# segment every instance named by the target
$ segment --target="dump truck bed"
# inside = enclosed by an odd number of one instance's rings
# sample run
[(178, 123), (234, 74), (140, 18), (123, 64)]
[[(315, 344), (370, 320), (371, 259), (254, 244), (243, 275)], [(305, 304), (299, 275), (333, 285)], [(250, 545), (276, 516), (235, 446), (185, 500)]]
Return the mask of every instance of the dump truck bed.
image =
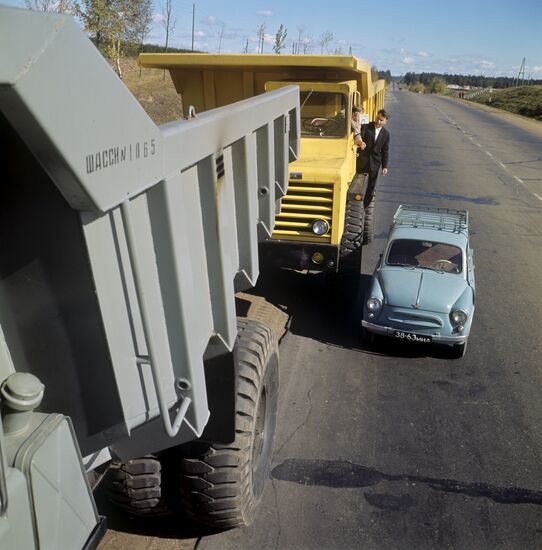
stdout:
[(310, 55), (185, 54), (141, 54), (139, 60), (141, 67), (168, 69), (177, 91), (182, 95), (185, 108), (192, 104), (198, 112), (225, 105), (263, 93), (266, 81), (274, 81), (341, 82), (355, 79), (363, 103), (384, 89), (384, 81), (380, 80), (373, 82), (371, 78), (371, 67), (367, 62), (352, 56)]

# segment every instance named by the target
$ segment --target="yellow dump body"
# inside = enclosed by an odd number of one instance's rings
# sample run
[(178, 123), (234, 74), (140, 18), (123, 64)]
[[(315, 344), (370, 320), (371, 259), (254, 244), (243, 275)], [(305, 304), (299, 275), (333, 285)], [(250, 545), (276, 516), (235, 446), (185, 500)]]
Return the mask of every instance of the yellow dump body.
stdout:
[[(168, 69), (177, 91), (181, 94), (185, 113), (191, 105), (199, 112), (226, 105), (288, 85), (298, 85), (300, 89), (302, 138), (299, 159), (290, 165), (289, 191), (283, 199), (273, 235), (275, 244), (283, 243), (289, 250), (282, 260), (280, 249), (273, 247), (274, 265), (298, 268), (337, 268), (339, 248), (344, 229), (347, 192), (356, 170), (356, 148), (350, 127), (352, 105), (363, 106), (372, 121), (378, 110), (384, 107), (385, 84), (383, 80), (372, 81), (370, 64), (351, 56), (180, 54), (140, 54), (141, 67)], [(325, 234), (315, 234), (312, 224), (316, 220), (324, 220), (329, 228)], [(314, 257), (314, 252), (321, 252), (324, 259), (320, 266), (306, 265), (307, 259)], [(318, 127), (318, 120), (326, 126)]]
[(265, 89), (265, 83), (269, 81), (293, 81), (336, 82), (355, 80), (363, 104), (371, 120), (378, 109), (383, 108), (384, 102), (384, 80), (372, 81), (370, 64), (352, 56), (308, 55), (192, 54), (140, 54), (139, 61), (142, 67), (168, 69), (177, 91), (182, 94), (184, 106), (193, 105), (199, 112), (222, 106), (263, 93)]

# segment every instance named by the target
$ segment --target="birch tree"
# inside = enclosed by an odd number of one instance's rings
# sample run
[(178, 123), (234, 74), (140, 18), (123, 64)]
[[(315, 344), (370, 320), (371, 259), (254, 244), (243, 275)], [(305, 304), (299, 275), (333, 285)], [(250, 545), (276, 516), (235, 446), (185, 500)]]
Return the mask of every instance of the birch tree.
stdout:
[(218, 40), (218, 53), (222, 52), (221, 51), (221, 44), (225, 33), (226, 27), (226, 23), (223, 22), (222, 21), (216, 31), (216, 35)]
[(284, 49), (285, 45), (285, 41), (287, 36), (287, 29), (281, 24), (276, 33), (275, 38), (275, 44), (274, 42), (273, 50), (276, 54), (280, 54), (282, 49)]
[(76, 14), (81, 20), (86, 31), (93, 36), (96, 46), (102, 50), (106, 56), (114, 61), (117, 74), (122, 78), (122, 69), (120, 61), (123, 45), (127, 42), (137, 43), (139, 39), (147, 34), (150, 27), (150, 18), (152, 14), (152, 5), (151, 0), (82, 0), (81, 4), (75, 5)]
[(162, 18), (162, 22), (165, 32), (165, 54), (168, 50), (169, 40), (170, 35), (174, 32), (176, 24), (176, 20), (173, 14), (173, 0), (165, 0), (160, 6)]
[(298, 34), (297, 43), (296, 41), (294, 50), (295, 49), (294, 53), (298, 54), (301, 52), (302, 48), (302, 44), (303, 36), (305, 32), (306, 28), (304, 25), (299, 25), (297, 28)]
[(329, 31), (325, 31), (325, 32), (321, 34), (317, 41), (317, 45), (320, 46), (320, 54), (323, 54), (325, 49), (327, 53), (327, 49), (329, 45), (333, 40), (333, 33)]
[(62, 13), (67, 13), (74, 14), (76, 8), (74, 0), (24, 0), (24, 4), (27, 9), (35, 11)]
[(308, 54), (312, 51), (314, 43), (313, 44), (313, 39), (311, 35), (308, 35), (303, 39), (302, 44), (302, 52), (304, 55)]
[(152, 22), (153, 0), (139, 0), (134, 10), (134, 34), (137, 40), (139, 47), (139, 51), (141, 53), (142, 47), (150, 32), (152, 26)]
[(264, 43), (265, 37), (266, 27), (265, 23), (263, 23), (258, 27), (257, 31), (258, 43), (258, 48), (257, 53), (262, 54), (263, 54), (264, 48)]

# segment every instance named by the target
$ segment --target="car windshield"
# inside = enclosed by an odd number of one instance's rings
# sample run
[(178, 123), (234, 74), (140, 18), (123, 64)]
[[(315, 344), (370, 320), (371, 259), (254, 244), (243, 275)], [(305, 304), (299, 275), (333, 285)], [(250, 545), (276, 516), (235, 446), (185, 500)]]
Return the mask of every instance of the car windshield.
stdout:
[(408, 239), (397, 239), (392, 242), (385, 262), (389, 265), (397, 265), (409, 267), (416, 267), (452, 273), (460, 273), (462, 270), (462, 252), (460, 248), (453, 245), (437, 242)]
[(301, 135), (305, 137), (344, 137), (346, 134), (346, 96), (340, 93), (309, 91), (302, 91), (300, 94), (301, 116)]

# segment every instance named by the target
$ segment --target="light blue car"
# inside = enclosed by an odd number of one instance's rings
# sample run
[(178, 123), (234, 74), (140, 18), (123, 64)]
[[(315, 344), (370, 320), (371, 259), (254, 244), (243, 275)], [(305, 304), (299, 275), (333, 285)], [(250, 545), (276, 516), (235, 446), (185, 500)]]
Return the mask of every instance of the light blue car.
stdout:
[(388, 336), (402, 341), (429, 344), (433, 343), (451, 345), (453, 355), (458, 358), (464, 355), (475, 309), (475, 290), (473, 252), (469, 244), (468, 211), (424, 206), (401, 205), (394, 216), (387, 244), (373, 275), (365, 302), (362, 325), (365, 341), (372, 343), (376, 334)]

